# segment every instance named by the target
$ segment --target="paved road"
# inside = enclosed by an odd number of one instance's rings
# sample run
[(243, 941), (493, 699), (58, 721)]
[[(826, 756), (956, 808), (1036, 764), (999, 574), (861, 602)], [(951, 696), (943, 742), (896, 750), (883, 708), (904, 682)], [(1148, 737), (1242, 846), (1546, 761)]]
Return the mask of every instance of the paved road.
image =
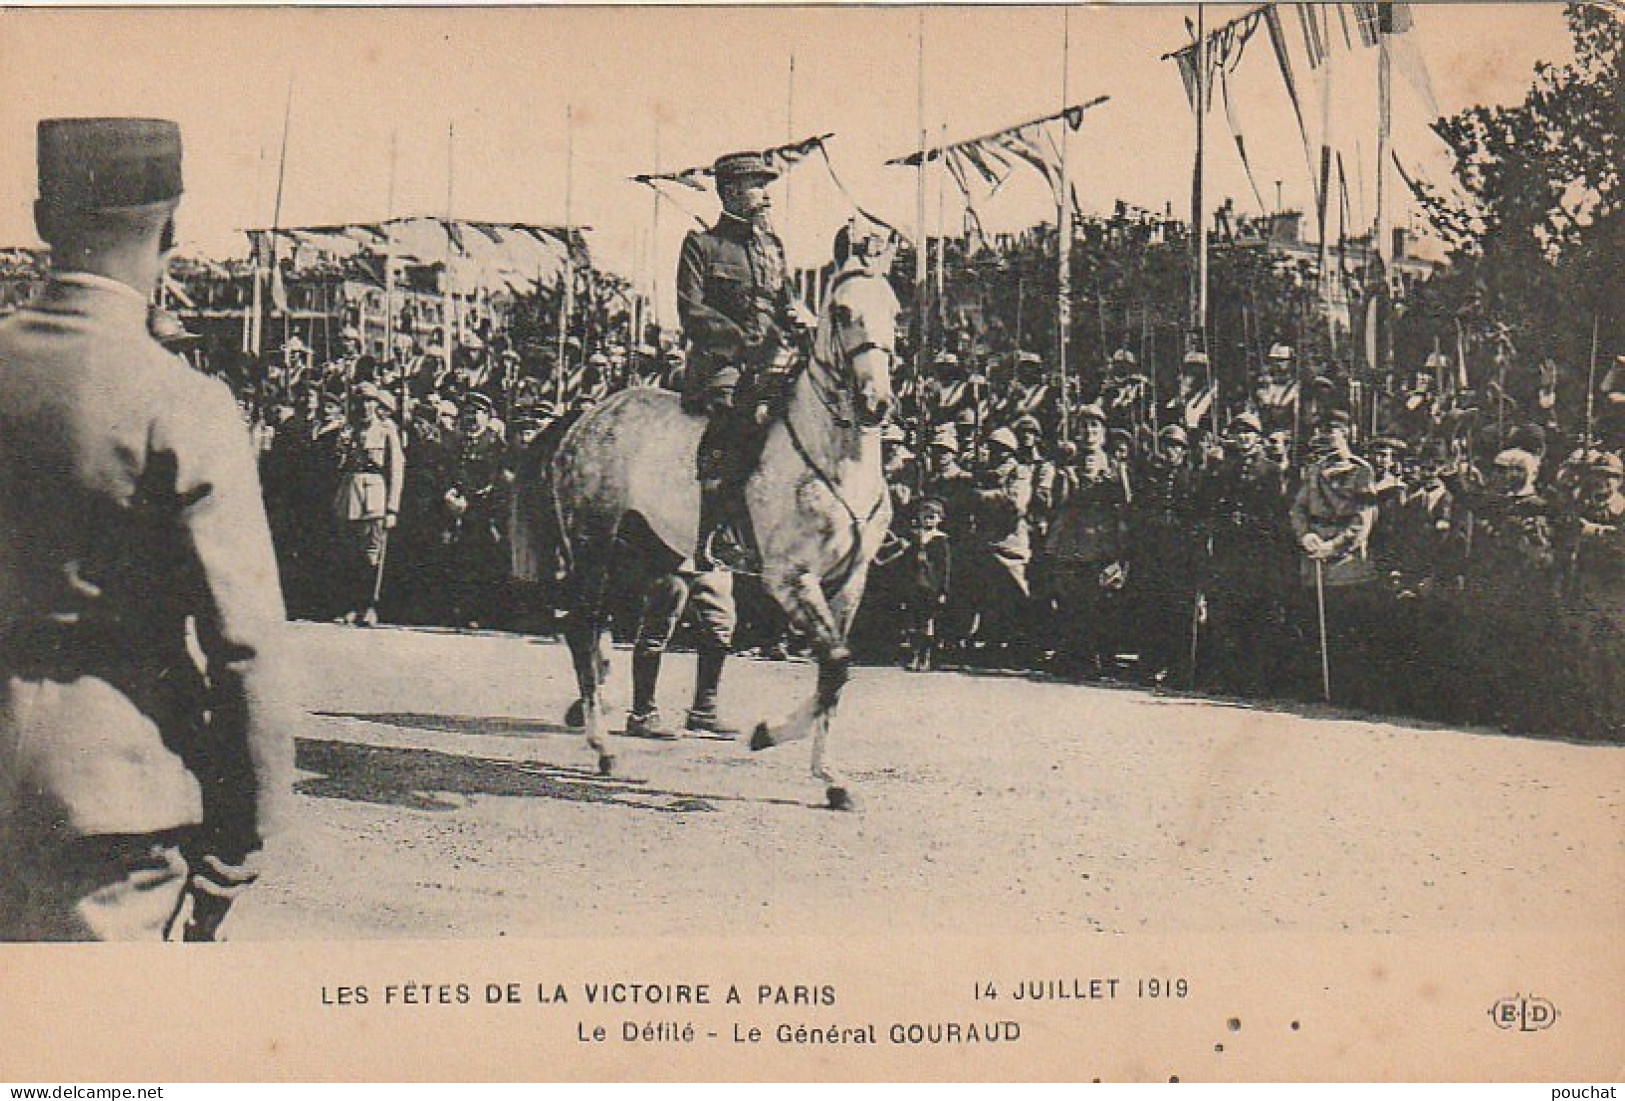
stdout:
[[(752, 755), (742, 744), (695, 738), (672, 744), (624, 739), (620, 775), (600, 779), (584, 741), (558, 724), (573, 691), (562, 645), (512, 636), (302, 625), (294, 629), (308, 673), (309, 722), (299, 739), (299, 825), (285, 874), (242, 906), (233, 935), (240, 939), (754, 935), (821, 934), (835, 927), (906, 933), (1308, 933), (1555, 933), (1625, 927), (1625, 751), (996, 676), (861, 669), (848, 690), (833, 746), (864, 804), (855, 815), (826, 811), (803, 744)], [(724, 694), (740, 719), (777, 718), (813, 691), (811, 665), (740, 660), (730, 664)], [(680, 715), (694, 670), (692, 656), (669, 659), (661, 703)], [(626, 655), (618, 652), (611, 691), (624, 708)]]

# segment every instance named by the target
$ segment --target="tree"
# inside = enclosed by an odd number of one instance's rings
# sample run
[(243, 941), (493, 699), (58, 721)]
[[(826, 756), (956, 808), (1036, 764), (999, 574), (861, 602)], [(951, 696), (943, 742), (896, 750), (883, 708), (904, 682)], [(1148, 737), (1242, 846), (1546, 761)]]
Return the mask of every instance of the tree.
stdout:
[[(1455, 172), (1462, 194), (1453, 200), (1433, 192), (1426, 197), (1431, 220), (1451, 247), (1452, 271), (1429, 286), (1418, 312), (1424, 323), (1442, 329), (1461, 321), (1474, 348), (1500, 347), (1503, 333), (1517, 350), (1515, 365), (1526, 376), (1547, 356), (1565, 367), (1570, 384), (1583, 386), (1590, 355), (1593, 317), (1598, 321), (1602, 348), (1625, 351), (1625, 273), (1625, 20), (1601, 5), (1575, 3), (1564, 14), (1575, 46), (1575, 59), (1565, 65), (1540, 64), (1524, 101), (1512, 107), (1476, 106), (1435, 125), (1455, 155)], [(1454, 333), (1431, 334), (1453, 343)]]

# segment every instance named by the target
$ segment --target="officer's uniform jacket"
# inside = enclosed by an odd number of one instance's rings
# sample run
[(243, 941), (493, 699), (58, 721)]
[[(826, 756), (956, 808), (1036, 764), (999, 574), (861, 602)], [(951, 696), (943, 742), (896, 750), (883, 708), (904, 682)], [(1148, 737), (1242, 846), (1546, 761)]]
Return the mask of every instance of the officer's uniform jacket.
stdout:
[(337, 517), (344, 521), (377, 520), (400, 510), (405, 478), (405, 457), (398, 428), (387, 417), (349, 427), (343, 448), (341, 462), (342, 475), (335, 507)]
[[(1352, 585), (1375, 580), (1375, 571), (1369, 559), (1369, 540), (1378, 515), (1374, 471), (1362, 458), (1332, 454), (1310, 465), (1291, 507), (1290, 518), (1294, 536), (1300, 540), (1309, 532), (1337, 545), (1335, 555), (1319, 560), (1325, 585), (1334, 586)], [(1315, 583), (1315, 561), (1304, 556), (1300, 574), (1306, 585)]]
[[(149, 337), (144, 296), (110, 279), (71, 273), (53, 278), (35, 302), (0, 322), (0, 852), (42, 826), (55, 837), (154, 833), (205, 822), (219, 853), (235, 860), (257, 844), (291, 772), (291, 732), (276, 656), (285, 610), (247, 429), (227, 387), (193, 371)], [(189, 620), (205, 663), (200, 671), (188, 648)]]
[(771, 231), (725, 212), (710, 230), (689, 232), (682, 245), (676, 283), (677, 303), (682, 326), (690, 345), (683, 389), (685, 403), (700, 403), (707, 393), (737, 385), (746, 363), (752, 341), (760, 342), (785, 321), (791, 303), (783, 244)]

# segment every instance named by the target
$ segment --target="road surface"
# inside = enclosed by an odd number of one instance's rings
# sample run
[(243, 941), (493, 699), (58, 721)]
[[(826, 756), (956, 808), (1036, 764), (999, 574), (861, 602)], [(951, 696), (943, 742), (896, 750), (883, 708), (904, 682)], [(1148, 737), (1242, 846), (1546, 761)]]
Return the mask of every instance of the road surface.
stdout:
[[(857, 814), (826, 811), (805, 743), (753, 754), (743, 744), (696, 737), (673, 743), (622, 738), (619, 775), (602, 779), (582, 738), (559, 723), (573, 692), (566, 649), (554, 642), (510, 635), (296, 625), (309, 718), (298, 739), (297, 826), (283, 867), (236, 914), (235, 940), (822, 934), (839, 927), (927, 934), (1123, 934), (1563, 932), (1625, 928), (1625, 750), (1003, 676), (861, 668), (848, 688), (832, 745), (862, 804)], [(778, 718), (813, 691), (812, 666), (739, 659), (727, 667), (724, 700), (738, 719)], [(692, 655), (669, 657), (660, 695), (666, 714), (680, 717), (693, 677)], [(625, 705), (627, 655), (618, 651), (610, 688), (617, 728)]]

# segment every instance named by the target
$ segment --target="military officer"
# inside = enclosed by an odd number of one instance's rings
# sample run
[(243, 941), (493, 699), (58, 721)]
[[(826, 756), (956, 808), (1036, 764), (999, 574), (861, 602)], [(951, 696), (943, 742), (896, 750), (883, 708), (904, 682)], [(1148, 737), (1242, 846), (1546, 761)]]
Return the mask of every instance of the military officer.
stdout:
[(758, 454), (767, 414), (759, 376), (782, 363), (796, 330), (806, 325), (792, 299), (783, 246), (769, 223), (771, 204), (766, 188), (779, 174), (759, 153), (739, 153), (721, 157), (713, 167), (723, 211), (711, 229), (689, 233), (683, 243), (676, 281), (678, 308), (690, 351), (684, 383), (684, 407), (709, 416), (698, 459), (698, 476), (702, 489), (698, 538), (693, 558), (703, 571), (730, 559), (734, 565), (750, 565), (755, 554), (742, 493)]
[(36, 226), (52, 250), (52, 276), (36, 299), (0, 324), (0, 752), (0, 940), (157, 940), (178, 931), (187, 939), (212, 939), (233, 898), (254, 881), (264, 845), (284, 819), (292, 767), (281, 592), (248, 432), (226, 387), (190, 370), (147, 332), (148, 306), (174, 238), (174, 216), (182, 191), (180, 130), (172, 121), (75, 117), (39, 122)]
[(456, 626), (480, 627), (482, 619), (489, 620), (494, 592), (502, 578), (501, 535), (505, 520), (504, 463), (508, 444), (493, 420), (493, 402), (481, 392), (467, 395), (460, 414), (458, 432), (450, 439), (450, 467), (443, 499), (447, 517), (446, 534), (448, 576), (454, 592), (452, 614)]
[(334, 510), (339, 523), (341, 584), (346, 605), (342, 621), (374, 627), (378, 622), (377, 596), (389, 532), (396, 526), (404, 490), (405, 457), (399, 431), (392, 419), (395, 399), (369, 382), (356, 387), (354, 415), (339, 443), (341, 476)]

